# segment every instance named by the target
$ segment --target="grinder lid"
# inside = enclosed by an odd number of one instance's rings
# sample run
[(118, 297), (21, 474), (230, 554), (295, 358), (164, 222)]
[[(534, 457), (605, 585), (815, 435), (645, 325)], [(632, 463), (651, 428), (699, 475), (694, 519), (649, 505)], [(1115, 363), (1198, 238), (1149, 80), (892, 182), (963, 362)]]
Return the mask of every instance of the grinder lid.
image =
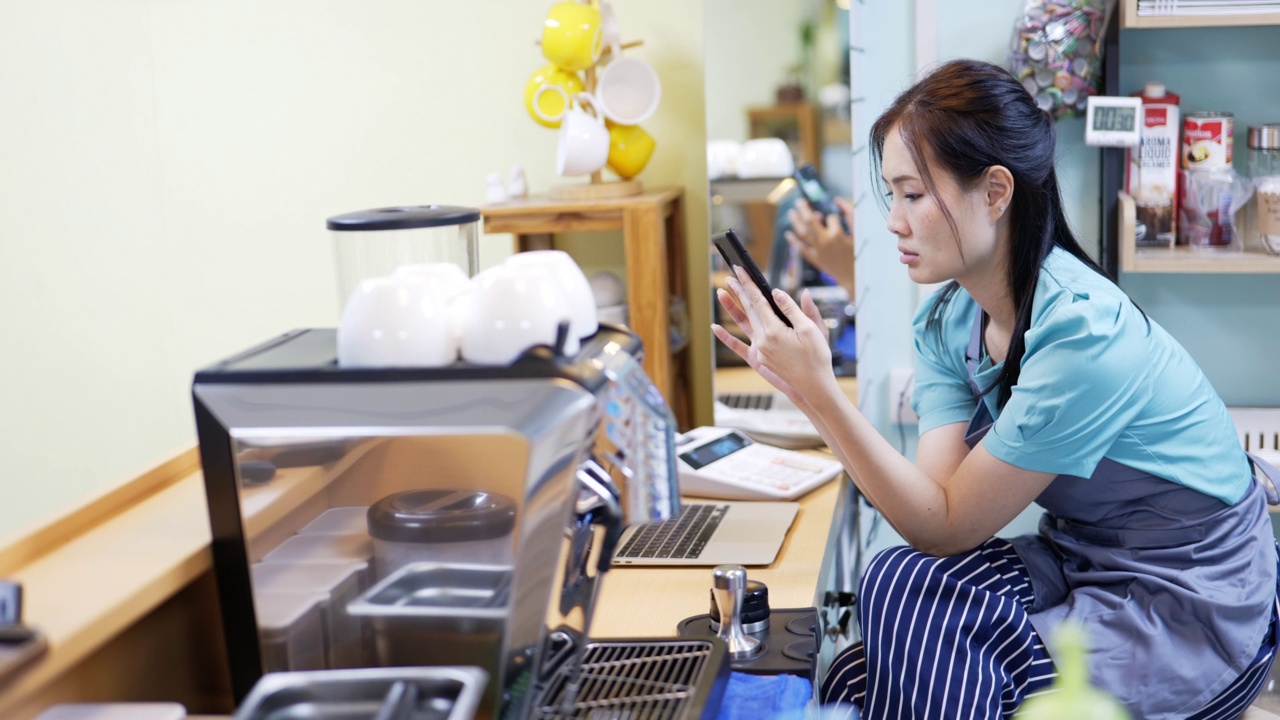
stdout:
[(367, 514), (369, 533), (373, 538), (386, 541), (420, 543), (443, 543), (493, 539), (510, 534), (515, 523), (515, 503), (509, 496), (481, 491), (446, 489), (425, 489), (398, 493), (383, 498), (370, 507)]
[(395, 206), (358, 211), (330, 217), (326, 222), (328, 230), (343, 232), (358, 232), (409, 229), (469, 224), (480, 221), (481, 214), (477, 208), (442, 205), (419, 205), (415, 206)]

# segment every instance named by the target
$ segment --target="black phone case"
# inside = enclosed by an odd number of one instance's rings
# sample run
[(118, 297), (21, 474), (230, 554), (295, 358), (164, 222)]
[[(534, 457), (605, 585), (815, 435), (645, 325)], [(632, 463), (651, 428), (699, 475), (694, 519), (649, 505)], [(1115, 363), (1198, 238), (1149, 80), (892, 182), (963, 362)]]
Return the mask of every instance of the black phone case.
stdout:
[(825, 216), (834, 214), (838, 219), (843, 230), (847, 234), (852, 234), (845, 217), (836, 204), (833, 197), (823, 185), (824, 191), (828, 193), (826, 198), (815, 198), (808, 193), (805, 180), (812, 180), (822, 184), (811, 164), (797, 169), (793, 175), (800, 193), (814, 210)]
[(753, 282), (761, 292), (776, 315), (788, 327), (794, 327), (773, 299), (770, 287), (765, 277), (732, 229), (728, 229), (724, 232), (712, 236), (712, 242), (730, 267), (739, 266), (744, 268)]

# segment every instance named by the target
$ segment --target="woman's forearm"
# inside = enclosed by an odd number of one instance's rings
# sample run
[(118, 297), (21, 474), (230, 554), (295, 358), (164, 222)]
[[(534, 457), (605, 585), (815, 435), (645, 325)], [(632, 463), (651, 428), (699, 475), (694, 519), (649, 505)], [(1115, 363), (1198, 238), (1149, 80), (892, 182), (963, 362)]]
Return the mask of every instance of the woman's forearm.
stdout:
[(945, 539), (948, 513), (946, 493), (940, 484), (900, 453), (876, 431), (845, 394), (836, 387), (832, 378), (833, 390), (802, 397), (799, 404), (832, 451), (845, 467), (858, 489), (877, 509), (897, 532), (912, 545), (925, 550), (942, 544)]

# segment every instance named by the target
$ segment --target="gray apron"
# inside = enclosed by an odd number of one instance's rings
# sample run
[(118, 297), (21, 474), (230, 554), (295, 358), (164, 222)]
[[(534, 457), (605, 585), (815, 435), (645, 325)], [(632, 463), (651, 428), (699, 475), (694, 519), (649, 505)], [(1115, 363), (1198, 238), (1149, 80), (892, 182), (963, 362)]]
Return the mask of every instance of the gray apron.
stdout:
[[(1114, 695), (1140, 718), (1183, 718), (1206, 705), (1239, 676), (1254, 659), (1266, 635), (1277, 598), (1277, 556), (1266, 504), (1279, 502), (1274, 489), (1256, 481), (1242, 499), (1231, 507), (1205, 494), (1104, 458), (1089, 478), (1059, 474), (1035, 500), (1045, 511), (1037, 534), (1010, 538), (1033, 580), (1036, 601), (1030, 611), (1031, 622), (1041, 637), (1051, 641), (1054, 628), (1067, 619), (1086, 626), (1090, 673), (1094, 684)], [(964, 439), (971, 449), (991, 427), (994, 417), (975, 378), (982, 355), (982, 310), (978, 308), (968, 349), (968, 381), (978, 403)], [(1276, 484), (1280, 479), (1274, 468), (1251, 455), (1256, 467)]]

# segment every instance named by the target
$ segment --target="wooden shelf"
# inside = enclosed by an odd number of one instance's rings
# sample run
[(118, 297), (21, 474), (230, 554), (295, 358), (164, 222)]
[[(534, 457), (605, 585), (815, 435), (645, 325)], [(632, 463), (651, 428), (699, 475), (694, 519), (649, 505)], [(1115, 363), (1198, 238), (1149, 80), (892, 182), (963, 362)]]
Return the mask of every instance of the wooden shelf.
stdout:
[(1126, 29), (1157, 29), (1280, 25), (1280, 13), (1197, 15), (1177, 15), (1137, 16), (1137, 0), (1125, 0), (1121, 28)]
[(1129, 273), (1200, 273), (1260, 274), (1280, 273), (1280, 256), (1270, 255), (1260, 248), (1250, 248), (1230, 250), (1201, 249), (1184, 246), (1136, 248), (1135, 237), (1136, 212), (1134, 202), (1131, 196), (1125, 193), (1119, 193), (1119, 254), (1120, 270)]
[(552, 248), (552, 234), (587, 231), (622, 231), (626, 267), (627, 300), (631, 328), (641, 339), (645, 350), (642, 367), (666, 399), (682, 430), (692, 428), (692, 379), (694, 372), (686, 343), (679, 348), (672, 347), (670, 306), (673, 293), (688, 302), (685, 267), (684, 223), (682, 214), (683, 190), (679, 188), (661, 188), (626, 197), (580, 200), (567, 200), (543, 196), (533, 196), (481, 207), (485, 233), (509, 233), (515, 236), (515, 251)]

